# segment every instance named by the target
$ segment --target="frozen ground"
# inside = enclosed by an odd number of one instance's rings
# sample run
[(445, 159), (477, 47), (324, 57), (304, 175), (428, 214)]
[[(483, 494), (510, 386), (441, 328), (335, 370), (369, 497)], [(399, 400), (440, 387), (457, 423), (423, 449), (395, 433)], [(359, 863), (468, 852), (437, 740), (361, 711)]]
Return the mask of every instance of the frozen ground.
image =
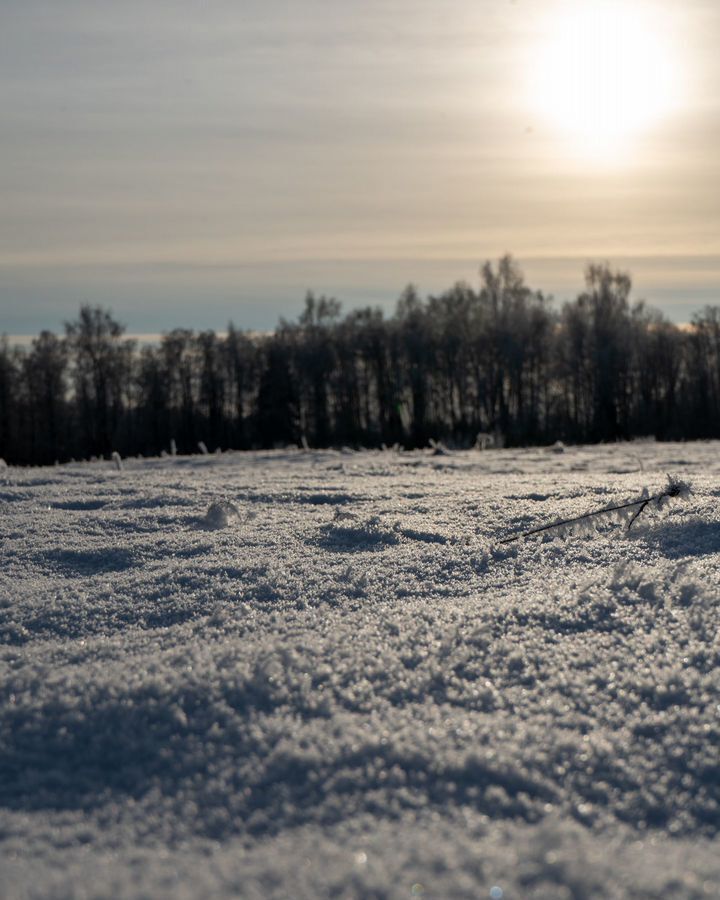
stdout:
[[(388, 898), (720, 898), (720, 445), (707, 443), (465, 453), (283, 452), (127, 461), (120, 472), (110, 462), (0, 471), (0, 896), (4, 898)], [(692, 482), (695, 494), (660, 513), (647, 510), (629, 534), (610, 522), (589, 536), (544, 536), (501, 546), (498, 540), (518, 530), (628, 499), (664, 485), (666, 471)]]

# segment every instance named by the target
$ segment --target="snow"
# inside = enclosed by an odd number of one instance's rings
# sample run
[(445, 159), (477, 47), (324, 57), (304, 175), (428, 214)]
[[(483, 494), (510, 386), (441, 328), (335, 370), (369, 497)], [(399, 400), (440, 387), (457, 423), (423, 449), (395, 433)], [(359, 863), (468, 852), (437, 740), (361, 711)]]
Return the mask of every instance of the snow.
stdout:
[[(241, 897), (246, 898), (470, 898), (719, 897), (720, 893), (720, 519), (720, 444), (638, 444), (522, 450), (230, 453), (71, 464), (42, 469), (2, 468), (0, 483), (0, 896), (7, 898)], [(690, 496), (673, 498), (661, 512), (649, 506), (631, 528), (601, 518), (591, 533), (562, 535), (553, 531), (505, 545), (499, 542), (515, 533), (658, 492), (667, 486), (666, 474), (693, 484)]]

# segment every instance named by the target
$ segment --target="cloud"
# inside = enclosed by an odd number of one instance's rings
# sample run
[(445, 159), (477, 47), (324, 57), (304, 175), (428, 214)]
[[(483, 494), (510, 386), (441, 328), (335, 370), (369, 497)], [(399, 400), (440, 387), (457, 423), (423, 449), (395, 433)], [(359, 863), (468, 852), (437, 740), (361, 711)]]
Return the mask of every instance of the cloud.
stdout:
[[(326, 280), (356, 297), (373, 290), (363, 260), (380, 260), (401, 272), (446, 260), (481, 259), (510, 249), (520, 256), (720, 253), (716, 227), (719, 208), (708, 186), (718, 180), (713, 119), (704, 108), (652, 138), (638, 162), (615, 172), (587, 172), (572, 159), (556, 136), (535, 120), (522, 95), (526, 49), (546, 4), (436, 3), (426, 0), (263, 2), (138, 2), (101, 5), (84, 0), (56, 3), (29, 0), (5, 6), (0, 41), (0, 115), (3, 121), (0, 226), (0, 304), (8, 305), (24, 283), (27, 308), (46, 309), (38, 298), (103, 291), (99, 273), (108, 266), (137, 274), (136, 291), (151, 298), (161, 317), (179, 295), (198, 291), (168, 277), (162, 290), (148, 267), (186, 264), (200, 268), (212, 293), (211, 268), (241, 265), (254, 267), (256, 288), (269, 303), (278, 303), (277, 272), (288, 264), (331, 273), (338, 260), (355, 274)], [(74, 271), (72, 290), (47, 279), (50, 271)], [(119, 299), (122, 277), (103, 294)], [(217, 293), (219, 308), (230, 288)]]

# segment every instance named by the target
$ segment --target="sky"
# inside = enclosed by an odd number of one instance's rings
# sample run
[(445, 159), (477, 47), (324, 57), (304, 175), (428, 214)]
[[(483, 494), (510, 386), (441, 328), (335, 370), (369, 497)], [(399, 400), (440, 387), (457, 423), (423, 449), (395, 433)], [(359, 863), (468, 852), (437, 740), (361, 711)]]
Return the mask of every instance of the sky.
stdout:
[(479, 265), (510, 251), (520, 262), (530, 284), (564, 301), (582, 290), (585, 263), (605, 260), (633, 274), (635, 294), (682, 322), (707, 303), (720, 303), (720, 55), (720, 6), (707, 0), (571, 3), (552, 0), (232, 0), (123, 0), (0, 0), (0, 332), (23, 335), (62, 328), (84, 302), (110, 307), (132, 333), (159, 332), (178, 326), (223, 329), (230, 319), (239, 327), (265, 329), (300, 312), (307, 289), (337, 297), (346, 309), (372, 304), (391, 311), (404, 285), (413, 281), (423, 293), (440, 291), (459, 279), (477, 285)]

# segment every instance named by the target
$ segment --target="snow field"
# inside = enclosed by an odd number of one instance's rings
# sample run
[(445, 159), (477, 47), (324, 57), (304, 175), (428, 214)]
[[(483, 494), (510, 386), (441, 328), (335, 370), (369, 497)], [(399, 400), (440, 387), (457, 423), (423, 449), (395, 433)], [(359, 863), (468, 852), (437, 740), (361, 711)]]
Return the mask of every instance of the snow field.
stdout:
[[(720, 595), (719, 446), (715, 443), (457, 453), (289, 452), (173, 457), (2, 471), (0, 475), (0, 897), (59, 897), (444, 898), (720, 897)], [(628, 499), (664, 485), (666, 471), (693, 482), (692, 497), (643, 514), (630, 533), (607, 521), (586, 536), (544, 535), (500, 546), (501, 537)]]

